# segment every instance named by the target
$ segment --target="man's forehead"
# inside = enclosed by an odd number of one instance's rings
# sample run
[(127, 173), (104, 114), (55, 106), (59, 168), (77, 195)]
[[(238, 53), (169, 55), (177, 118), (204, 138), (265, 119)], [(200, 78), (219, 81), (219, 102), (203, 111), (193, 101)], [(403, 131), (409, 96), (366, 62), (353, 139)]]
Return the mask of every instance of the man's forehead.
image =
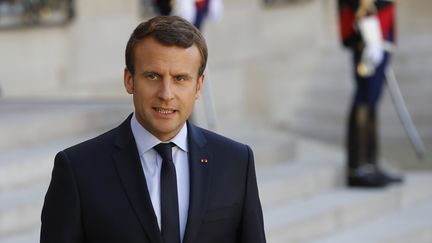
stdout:
[(145, 42), (156, 43), (162, 46), (169, 47), (176, 47), (180, 48), (187, 49), (193, 46), (194, 46), (197, 48), (198, 48), (197, 44), (194, 42), (190, 45), (180, 44), (182, 43), (180, 40), (174, 41), (173, 40), (169, 42), (173, 42), (172, 44), (167, 41), (165, 41), (162, 39), (158, 39), (157, 37), (153, 36), (147, 36), (136, 42), (136, 45), (138, 45)]
[[(191, 46), (186, 48), (176, 45), (167, 45), (160, 42), (153, 38), (147, 38), (141, 41), (135, 46), (133, 55), (136, 62), (138, 55), (142, 58), (142, 55), (152, 55), (156, 58), (170, 57), (174, 58), (179, 57), (187, 57), (192, 60), (197, 61), (198, 65), (200, 65), (202, 57), (201, 53), (196, 43)], [(166, 51), (162, 50), (166, 48), (172, 50)]]
[(138, 73), (151, 72), (159, 74), (166, 73), (168, 70), (170, 74), (180, 75), (182, 74), (191, 76), (195, 76), (199, 72), (200, 62), (201, 58), (198, 51), (192, 50), (185, 51), (187, 52), (172, 50), (150, 49), (147, 47), (139, 48), (135, 53), (135, 68)]

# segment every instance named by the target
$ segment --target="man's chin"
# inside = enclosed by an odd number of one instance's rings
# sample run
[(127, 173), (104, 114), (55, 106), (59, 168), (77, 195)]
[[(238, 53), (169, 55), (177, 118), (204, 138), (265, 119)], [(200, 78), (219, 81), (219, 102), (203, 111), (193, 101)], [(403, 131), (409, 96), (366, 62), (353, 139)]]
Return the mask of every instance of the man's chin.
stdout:
[(182, 126), (177, 126), (173, 124), (169, 124), (161, 125), (163, 124), (159, 124), (155, 127), (154, 131), (154, 135), (162, 141), (166, 141), (172, 139), (178, 133)]

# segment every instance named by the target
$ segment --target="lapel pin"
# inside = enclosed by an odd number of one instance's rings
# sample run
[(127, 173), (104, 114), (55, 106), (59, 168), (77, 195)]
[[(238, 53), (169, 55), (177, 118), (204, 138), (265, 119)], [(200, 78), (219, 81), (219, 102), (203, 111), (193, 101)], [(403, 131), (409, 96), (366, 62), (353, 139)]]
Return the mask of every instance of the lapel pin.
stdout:
[(200, 162), (203, 163), (208, 163), (208, 160), (206, 159), (201, 159)]

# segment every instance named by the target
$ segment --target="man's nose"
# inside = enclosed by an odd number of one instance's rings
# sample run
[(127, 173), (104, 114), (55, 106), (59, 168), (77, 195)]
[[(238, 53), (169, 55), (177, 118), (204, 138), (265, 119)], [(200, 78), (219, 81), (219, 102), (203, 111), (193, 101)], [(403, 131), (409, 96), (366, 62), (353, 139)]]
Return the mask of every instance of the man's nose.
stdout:
[(172, 82), (170, 78), (164, 78), (161, 84), (159, 92), (159, 98), (165, 100), (170, 100), (174, 98), (173, 91), (173, 86)]

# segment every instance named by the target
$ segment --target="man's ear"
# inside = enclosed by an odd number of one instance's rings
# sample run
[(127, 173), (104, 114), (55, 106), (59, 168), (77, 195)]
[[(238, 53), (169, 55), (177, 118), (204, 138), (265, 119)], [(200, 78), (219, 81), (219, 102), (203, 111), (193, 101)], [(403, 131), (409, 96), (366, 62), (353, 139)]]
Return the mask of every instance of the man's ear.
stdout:
[(124, 85), (126, 90), (129, 94), (133, 94), (134, 88), (133, 76), (128, 69), (129, 68), (125, 68), (124, 71)]
[(195, 99), (198, 99), (201, 95), (202, 89), (204, 84), (205, 76), (203, 73), (198, 79), (197, 82), (196, 92)]

